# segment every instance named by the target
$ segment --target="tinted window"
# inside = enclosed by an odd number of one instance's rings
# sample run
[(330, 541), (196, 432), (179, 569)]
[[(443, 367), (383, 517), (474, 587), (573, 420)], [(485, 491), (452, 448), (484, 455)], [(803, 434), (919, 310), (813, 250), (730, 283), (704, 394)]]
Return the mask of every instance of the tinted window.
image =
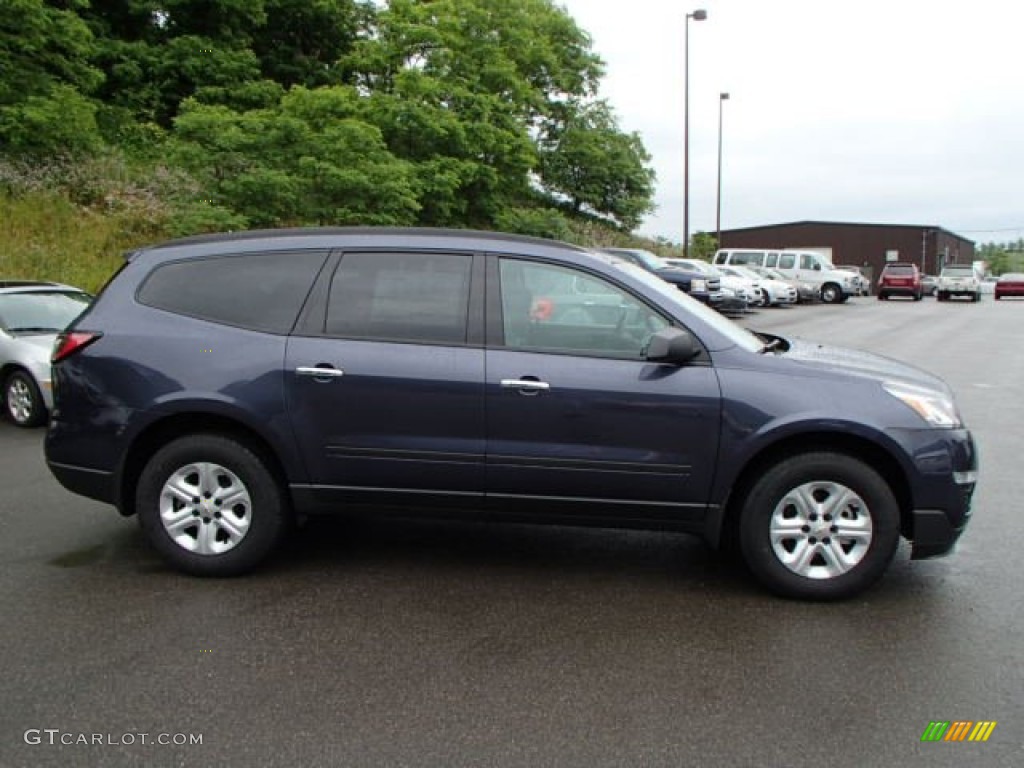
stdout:
[(472, 259), (471, 255), (426, 253), (347, 253), (342, 258), (331, 285), (327, 319), (327, 333), (339, 336), (446, 344), (466, 343), (467, 320)]
[(326, 257), (324, 251), (299, 251), (230, 255), (170, 263), (157, 267), (141, 287), (137, 298), (143, 304), (180, 314), (235, 326), (274, 333), (289, 332), (316, 276)]
[(805, 253), (800, 255), (800, 265), (802, 269), (813, 270), (818, 264), (817, 260), (813, 254)]
[(782, 253), (779, 258), (778, 267), (781, 269), (793, 269), (796, 263), (794, 254)]
[(669, 325), (668, 321), (634, 296), (613, 284), (587, 273), (558, 266), (503, 258), (500, 271), (504, 336), (506, 346), (516, 349), (642, 359), (651, 335)]
[(773, 252), (769, 252), (765, 260), (765, 266), (771, 268), (777, 267), (778, 254)]

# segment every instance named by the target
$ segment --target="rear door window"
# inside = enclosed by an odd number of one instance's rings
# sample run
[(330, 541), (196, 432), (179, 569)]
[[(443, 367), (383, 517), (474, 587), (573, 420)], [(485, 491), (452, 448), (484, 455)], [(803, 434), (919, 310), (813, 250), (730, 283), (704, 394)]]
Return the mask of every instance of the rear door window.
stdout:
[(465, 344), (467, 340), (468, 313), (472, 265), (472, 255), (466, 254), (422, 252), (354, 252), (344, 254), (331, 282), (326, 324), (326, 334), (340, 337), (440, 344)]
[(327, 258), (327, 251), (312, 250), (308, 251), (234, 254), (167, 263), (156, 268), (141, 286), (137, 296), (139, 303), (174, 313), (234, 326), (284, 335), (290, 331), (315, 278)]

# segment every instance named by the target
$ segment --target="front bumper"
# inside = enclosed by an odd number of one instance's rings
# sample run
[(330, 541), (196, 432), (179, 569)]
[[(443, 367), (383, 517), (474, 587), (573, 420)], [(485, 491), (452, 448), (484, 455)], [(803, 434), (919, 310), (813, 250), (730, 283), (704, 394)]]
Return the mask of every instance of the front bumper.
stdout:
[(902, 533), (912, 544), (911, 559), (922, 559), (944, 555), (950, 553), (970, 521), (972, 500), (978, 477), (978, 460), (976, 448), (970, 432), (965, 429), (949, 430), (925, 430), (903, 432), (900, 436), (904, 445), (911, 443), (914, 469), (909, 479), (913, 508), (904, 520)]

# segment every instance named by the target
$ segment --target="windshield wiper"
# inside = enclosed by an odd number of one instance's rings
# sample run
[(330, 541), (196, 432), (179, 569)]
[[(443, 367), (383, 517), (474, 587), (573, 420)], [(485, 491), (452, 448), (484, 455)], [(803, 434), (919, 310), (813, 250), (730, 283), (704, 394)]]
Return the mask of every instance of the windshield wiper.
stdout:
[(760, 353), (763, 354), (767, 354), (768, 352), (777, 351), (781, 352), (782, 343), (780, 338), (774, 338), (769, 341), (761, 348)]
[(61, 329), (49, 327), (14, 327), (7, 330), (11, 333), (58, 333)]

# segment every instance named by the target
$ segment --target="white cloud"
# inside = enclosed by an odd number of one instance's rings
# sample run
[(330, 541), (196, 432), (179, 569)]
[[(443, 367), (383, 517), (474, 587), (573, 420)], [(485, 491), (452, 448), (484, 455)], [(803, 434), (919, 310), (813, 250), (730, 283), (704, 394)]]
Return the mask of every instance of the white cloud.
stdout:
[[(922, 223), (935, 223), (981, 241), (1024, 236), (1024, 210), (1017, 201), (1024, 164), (1024, 102), (1020, 95), (1020, 31), (1024, 26), (1024, 5), (1000, 0), (976, 0), (971, 4), (946, 0), (863, 0), (859, 2), (808, 0), (710, 0), (687, 3), (672, 0), (560, 0), (564, 7), (591, 36), (608, 69), (601, 93), (614, 105), (624, 129), (641, 133), (658, 173), (658, 212), (641, 227), (645, 233), (682, 239), (684, 14), (702, 6), (709, 13), (706, 22), (690, 21), (690, 231), (714, 230), (719, 91), (731, 93), (724, 112), (722, 220), (725, 228), (804, 219)], [(1021, 227), (1020, 231), (997, 233), (975, 230)]]

